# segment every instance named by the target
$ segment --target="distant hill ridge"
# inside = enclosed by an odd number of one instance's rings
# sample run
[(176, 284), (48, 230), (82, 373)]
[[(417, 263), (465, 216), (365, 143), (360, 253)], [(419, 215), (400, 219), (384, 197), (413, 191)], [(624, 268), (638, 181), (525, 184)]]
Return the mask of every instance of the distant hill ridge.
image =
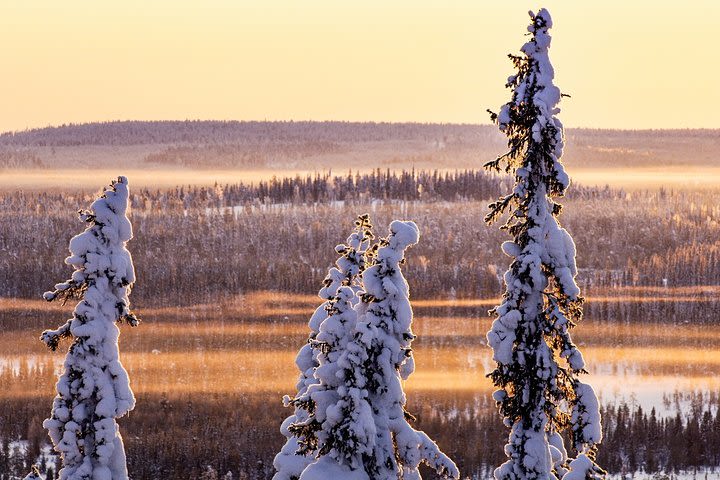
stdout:
[(79, 124), (73, 124), (0, 134), (0, 146), (52, 146), (169, 144), (186, 143), (191, 144), (214, 143), (250, 143), (282, 141), (287, 142), (293, 141), (302, 142), (313, 141), (336, 142), (374, 142), (392, 140), (432, 140), (447, 137), (471, 139), (495, 134), (495, 128), (489, 125), (400, 123), (287, 121), (116, 121)]
[[(0, 134), (0, 146), (29, 146), (136, 145), (163, 144), (270, 143), (280, 141), (287, 143), (298, 142), (345, 142), (350, 143), (392, 141), (409, 141), (442, 142), (447, 140), (468, 145), (494, 143), (499, 137), (496, 127), (489, 125), (455, 124), (318, 121), (214, 121), (187, 120), (183, 121), (117, 121), (62, 125)], [(605, 138), (668, 139), (691, 138), (720, 139), (720, 129), (633, 130), (589, 129), (567, 129), (568, 136), (588, 139)]]

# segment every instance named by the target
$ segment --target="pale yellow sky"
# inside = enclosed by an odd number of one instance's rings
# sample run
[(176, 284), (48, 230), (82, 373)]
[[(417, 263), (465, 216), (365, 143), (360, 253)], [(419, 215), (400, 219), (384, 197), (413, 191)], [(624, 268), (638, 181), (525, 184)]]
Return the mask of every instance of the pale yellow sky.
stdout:
[(87, 121), (137, 119), (357, 120), (488, 123), (486, 108), (495, 109), (509, 97), (502, 84), (512, 70), (505, 54), (517, 51), (523, 42), (528, 8), (548, 7), (556, 24), (551, 55), (558, 85), (573, 98), (564, 101), (561, 118), (567, 126), (630, 128), (720, 127), (720, 97), (716, 43), (720, 20), (720, 0), (651, 1), (621, 0), (583, 1), (385, 0), (199, 0), (134, 0), (112, 1), (82, 0), (4, 0), (0, 3), (1, 131)]

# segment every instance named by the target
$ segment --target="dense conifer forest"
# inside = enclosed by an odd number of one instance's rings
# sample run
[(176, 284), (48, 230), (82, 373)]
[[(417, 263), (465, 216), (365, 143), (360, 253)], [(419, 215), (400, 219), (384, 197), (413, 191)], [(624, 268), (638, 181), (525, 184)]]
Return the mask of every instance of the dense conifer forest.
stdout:
[[(169, 190), (134, 190), (131, 201), (138, 269), (145, 281), (139, 284), (133, 296), (139, 300), (161, 304), (210, 301), (228, 293), (274, 289), (299, 293), (313, 293), (332, 261), (332, 251), (325, 248), (344, 236), (340, 226), (347, 215), (368, 212), (380, 222), (388, 222), (391, 216), (414, 218), (423, 229), (425, 241), (416, 247), (406, 269), (415, 296), (442, 298), (492, 297), (498, 294), (502, 264), (495, 247), (502, 241), (502, 233), (476, 222), (485, 214), (487, 202), (497, 196), (499, 181), (480, 171), (445, 173), (421, 171), (390, 172), (378, 170), (368, 174), (324, 175), (273, 179), (254, 184), (217, 185), (213, 187), (182, 186)], [(590, 297), (616, 287), (681, 287), (717, 285), (720, 281), (720, 212), (713, 192), (661, 191), (632, 192), (576, 186), (570, 192), (562, 222), (573, 235), (579, 251), (579, 282)], [(7, 281), (2, 284), (1, 296), (33, 298), (44, 288), (46, 275), (61, 276), (64, 266), (50, 260), (63, 257), (66, 249), (61, 243), (49, 244), (48, 238), (70, 238), (78, 225), (67, 213), (83, 207), (92, 193), (0, 192), (1, 216), (16, 226), (0, 233), (0, 273)], [(620, 303), (589, 303), (588, 314), (614, 319), (643, 314), (644, 309), (660, 309), (663, 321), (680, 321), (688, 315), (701, 322), (715, 322), (717, 318), (696, 317), (692, 301), (679, 299), (675, 304), (662, 300), (631, 306)], [(298, 256), (289, 256), (282, 262), (273, 261), (277, 253), (297, 245), (304, 245)], [(673, 296), (671, 290), (659, 288), (656, 297)], [(223, 286), (222, 292), (206, 281), (210, 277)], [(175, 279), (170, 286), (160, 280), (164, 277)], [(177, 252), (168, 258), (164, 252)]]

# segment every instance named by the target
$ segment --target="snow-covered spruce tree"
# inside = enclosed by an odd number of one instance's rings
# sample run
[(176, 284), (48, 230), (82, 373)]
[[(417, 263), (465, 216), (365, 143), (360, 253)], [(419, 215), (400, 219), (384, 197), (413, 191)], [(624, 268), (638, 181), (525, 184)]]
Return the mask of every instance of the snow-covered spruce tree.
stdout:
[[(325, 344), (317, 338), (320, 333), (320, 326), (326, 318), (337, 313), (335, 305), (342, 287), (347, 287), (352, 293), (350, 300), (354, 300), (355, 292), (359, 291), (359, 277), (366, 265), (366, 251), (373, 239), (372, 226), (368, 214), (358, 216), (355, 222), (355, 229), (345, 242), (335, 247), (335, 251), (340, 255), (334, 267), (330, 268), (318, 295), (325, 301), (316, 309), (309, 322), (310, 334), (307, 342), (300, 350), (296, 358), (296, 364), (300, 371), (297, 386), (296, 398), (303, 398), (309, 386), (318, 382), (314, 375), (318, 362), (319, 346)], [(295, 411), (282, 423), (281, 432), (287, 439), (285, 444), (274, 460), (275, 474), (273, 480), (297, 480), (302, 472), (314, 459), (316, 441), (307, 442), (301, 430), (294, 434), (288, 429), (292, 425), (307, 422), (310, 417), (309, 406), (306, 402), (293, 401), (287, 396), (284, 403), (294, 405)]]
[(332, 478), (367, 479), (364, 469), (364, 459), (370, 456), (375, 435), (375, 428), (366, 390), (357, 355), (349, 355), (348, 348), (352, 343), (357, 320), (357, 313), (353, 307), (358, 297), (349, 286), (341, 286), (328, 305), (329, 316), (323, 321), (316, 339), (318, 366), (314, 373), (317, 383), (310, 385), (305, 393), (293, 399), (293, 403), (307, 412), (307, 416), (288, 427), (297, 436), (305, 450), (312, 451), (315, 457), (306, 467), (299, 478), (303, 480)]
[(413, 372), (415, 367), (411, 344), (415, 337), (411, 328), (413, 315), (409, 297), (409, 288), (400, 268), (404, 263), (405, 250), (419, 241), (419, 230), (414, 222), (393, 221), (390, 226), (390, 235), (380, 243), (375, 256), (375, 264), (363, 271), (362, 280), (363, 289), (362, 301), (358, 306), (358, 322), (355, 339), (368, 355), (364, 370), (370, 400), (375, 418), (376, 438), (372, 465), (378, 470), (369, 473), (372, 479), (420, 479), (418, 464), (425, 463), (432, 468), (443, 478), (459, 478), (459, 472), (455, 465), (426, 434), (411, 427), (408, 421), (413, 418), (405, 410), (406, 398), (402, 388), (402, 380), (406, 380)]
[(116, 323), (124, 321), (133, 326), (138, 325), (138, 319), (130, 310), (128, 295), (135, 280), (133, 262), (125, 243), (132, 238), (132, 228), (127, 216), (129, 192), (127, 178), (120, 177), (85, 211), (80, 211), (80, 219), (88, 225), (84, 232), (72, 238), (69, 245), (71, 255), (64, 261), (75, 269), (70, 279), (55, 285), (55, 290), (44, 294), (46, 301), (80, 299), (71, 318), (57, 330), (45, 330), (40, 338), (54, 351), (63, 337), (74, 338), (64, 363), (64, 370), (57, 383), (57, 395), (54, 400), (51, 417), (42, 423), (48, 430), (56, 451), (60, 453), (63, 467), (59, 472), (59, 480), (119, 480), (128, 478), (124, 447), (116, 420), (134, 408), (135, 399), (130, 388), (128, 374), (120, 362), (118, 345), (119, 329)]
[(395, 221), (391, 224), (389, 237), (373, 247), (371, 256), (374, 263), (362, 273), (363, 288), (361, 303), (352, 308), (357, 293), (342, 287), (333, 303), (331, 315), (321, 324), (318, 339), (323, 348), (315, 374), (319, 382), (309, 387), (305, 396), (296, 400), (309, 404), (312, 414), (308, 421), (291, 427), (301, 432), (314, 444), (319, 458), (302, 473), (301, 480), (340, 478), (351, 480), (374, 480), (421, 479), (418, 468), (422, 461), (435, 469), (442, 478), (459, 478), (459, 473), (455, 465), (426, 434), (412, 428), (408, 422), (411, 417), (404, 409), (406, 401), (401, 382), (414, 371), (411, 343), (415, 337), (411, 330), (412, 315), (407, 284), (400, 269), (406, 248), (418, 242), (419, 234), (415, 223)]
[(549, 60), (551, 16), (542, 8), (536, 15), (531, 12), (530, 39), (522, 48), (520, 56), (510, 55), (517, 73), (509, 78), (506, 86), (512, 90), (512, 98), (492, 119), (508, 138), (509, 152), (486, 165), (489, 169), (515, 174), (514, 190), (491, 204), (486, 222), (491, 223), (508, 211), (510, 216), (502, 227), (514, 238), (501, 247), (513, 260), (504, 277), (506, 288), (501, 305), (491, 311), (496, 317), (488, 336), (497, 368), (489, 375), (499, 389), (493, 394), (505, 423), (511, 430), (505, 450), (509, 460), (494, 471), (497, 479), (554, 479), (567, 474), (567, 456), (560, 433), (569, 428), (578, 457), (570, 463), (571, 472), (564, 478), (603, 478), (604, 472), (595, 463), (595, 454), (602, 437), (597, 399), (592, 388), (578, 379), (579, 374), (586, 373), (583, 357), (572, 341), (569, 331), (582, 316), (582, 298), (576, 282), (575, 244), (567, 231), (560, 227), (557, 218), (562, 206), (555, 201), (563, 196), (570, 181), (560, 161), (564, 141), (562, 124), (556, 117), (561, 94), (553, 82), (554, 72)]

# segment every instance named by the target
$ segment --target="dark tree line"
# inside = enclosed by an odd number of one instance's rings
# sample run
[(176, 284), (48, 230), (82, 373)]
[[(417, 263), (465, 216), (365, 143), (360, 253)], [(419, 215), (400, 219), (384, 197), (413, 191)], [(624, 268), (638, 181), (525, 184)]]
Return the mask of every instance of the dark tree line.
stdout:
[(647, 473), (689, 471), (694, 471), (711, 466), (716, 467), (720, 466), (720, 413), (716, 404), (705, 404), (704, 409), (693, 409), (685, 414), (679, 410), (673, 415), (664, 417), (659, 415), (653, 407), (649, 413), (640, 406), (631, 407), (626, 404), (605, 406), (602, 410), (604, 437), (603, 445), (598, 458), (604, 467), (614, 473), (628, 473), (643, 471)]
[(303, 176), (273, 178), (249, 184), (216, 185), (212, 187), (179, 187), (172, 191), (142, 191), (141, 195), (146, 199), (168, 205), (177, 205), (181, 201), (183, 210), (205, 206), (207, 208), (220, 208), (251, 204), (309, 204), (342, 201), (361, 203), (374, 200), (426, 200), (431, 201), (484, 200), (498, 195), (497, 179), (480, 171), (470, 170), (449, 172), (431, 171), (396, 171), (376, 169), (368, 173), (350, 172), (345, 175), (326, 173)]

